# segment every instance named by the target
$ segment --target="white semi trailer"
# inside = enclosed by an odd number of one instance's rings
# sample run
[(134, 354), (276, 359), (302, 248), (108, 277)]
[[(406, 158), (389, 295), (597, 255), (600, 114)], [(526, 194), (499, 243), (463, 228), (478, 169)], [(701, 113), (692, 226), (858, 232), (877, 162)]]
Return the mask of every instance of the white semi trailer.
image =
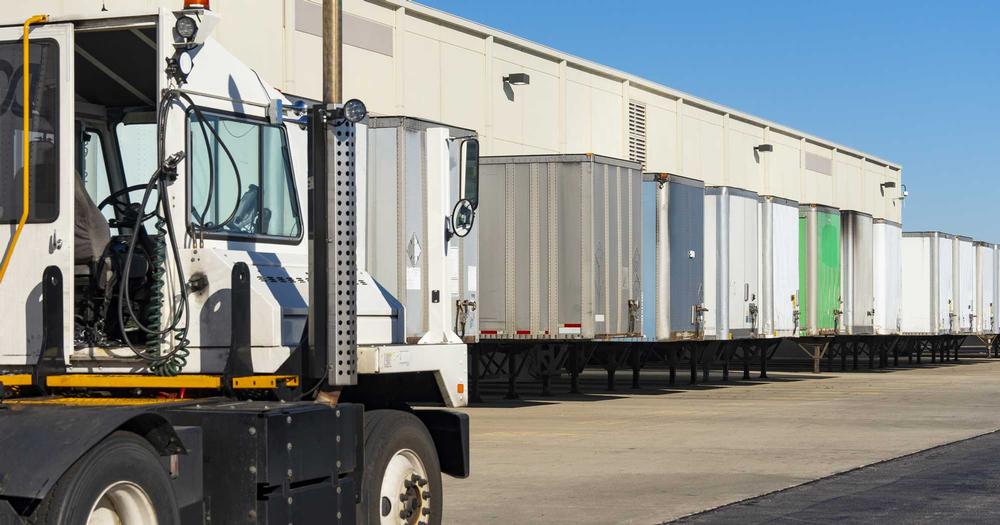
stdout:
[(367, 206), (364, 172), (365, 107), (361, 102), (312, 106), (283, 96), (210, 37), (220, 17), (200, 4), (192, 8), (0, 21), (0, 243), (5, 248), (0, 277), (0, 330), (6, 341), (0, 352), (0, 522), (73, 524), (278, 523), (441, 523), (442, 473), (463, 477), (469, 473), (468, 418), (461, 413), (413, 405), (461, 406), (466, 403), (466, 344), (454, 332), (447, 252), (450, 240), (470, 233), (477, 208), (478, 146), (473, 136), (453, 137), (443, 126), (424, 129), (424, 194), (422, 214), (422, 337), (407, 338), (405, 307), (357, 263), (366, 246), (365, 219), (381, 212)]

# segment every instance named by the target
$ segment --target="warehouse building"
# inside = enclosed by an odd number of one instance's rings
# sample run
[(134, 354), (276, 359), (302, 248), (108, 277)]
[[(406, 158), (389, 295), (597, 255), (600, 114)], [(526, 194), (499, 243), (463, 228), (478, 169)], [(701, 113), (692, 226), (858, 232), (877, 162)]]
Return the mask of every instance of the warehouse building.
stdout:
[[(705, 182), (706, 186), (727, 186), (798, 202), (861, 212), (876, 218), (901, 223), (901, 166), (878, 157), (690, 95), (650, 81), (406, 0), (346, 0), (344, 18), (344, 96), (362, 98), (374, 114), (414, 116), (478, 131), (485, 155), (590, 153), (642, 162), (646, 171), (670, 173)], [(321, 5), (312, 0), (212, 0), (211, 7), (231, 22), (220, 27), (215, 36), (240, 59), (253, 66), (264, 79), (287, 94), (316, 99), (320, 92)], [(57, 14), (106, 8), (112, 13), (154, 6), (177, 10), (181, 0), (43, 0), (7, 6), (14, 16), (45, 12)], [(761, 144), (772, 145), (772, 151), (759, 151)]]
[[(903, 191), (900, 166), (880, 158), (477, 23), (406, 0), (344, 0), (344, 97), (363, 99), (374, 115), (403, 115), (478, 132), (486, 156), (593, 154), (635, 163), (645, 172), (676, 181), (688, 180), (704, 188), (704, 204), (690, 204), (704, 210), (704, 224), (696, 220), (693, 246), (676, 246), (681, 240), (651, 236), (657, 225), (655, 213), (643, 217), (643, 329), (646, 337), (720, 337), (811, 335), (838, 333), (893, 333), (898, 331), (899, 245)], [(321, 87), (321, 3), (317, 0), (211, 0), (211, 7), (229, 22), (213, 35), (268, 82), (289, 95), (318, 100)], [(652, 269), (655, 244), (666, 246), (697, 264), (683, 271), (703, 273), (704, 281), (691, 289), (692, 299), (655, 315), (691, 321), (654, 330), (647, 320), (654, 312), (654, 295), (661, 298), (681, 280), (660, 262)], [(102, 9), (124, 14), (138, 6), (179, 9), (181, 0), (44, 0), (9, 8), (21, 15)], [(597, 280), (610, 289), (638, 279), (635, 260), (616, 277), (607, 260)], [(629, 303), (640, 299), (631, 291), (610, 308), (628, 319)], [(509, 332), (553, 333), (559, 326), (540, 327), (507, 326)], [(675, 257), (673, 272), (679, 271), (680, 258)]]

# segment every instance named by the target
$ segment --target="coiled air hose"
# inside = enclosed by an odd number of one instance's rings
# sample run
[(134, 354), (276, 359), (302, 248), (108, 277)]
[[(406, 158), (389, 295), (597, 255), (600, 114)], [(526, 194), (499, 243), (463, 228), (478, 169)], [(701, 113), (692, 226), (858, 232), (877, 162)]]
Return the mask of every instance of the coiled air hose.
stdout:
[[(183, 154), (178, 153), (165, 160), (162, 166), (152, 175), (141, 200), (140, 210), (145, 210), (153, 189), (157, 190), (157, 233), (153, 238), (154, 247), (152, 259), (154, 281), (151, 285), (150, 301), (144, 311), (148, 325), (134, 311), (129, 290), (129, 283), (135, 249), (142, 227), (143, 213), (138, 213), (132, 232), (124, 265), (119, 280), (117, 315), (124, 342), (139, 357), (148, 363), (150, 370), (159, 375), (177, 375), (186, 364), (186, 359), (189, 354), (187, 332), (190, 322), (190, 312), (186, 283), (167, 198), (165, 176), (176, 170), (176, 164), (183, 158)], [(167, 242), (168, 238), (177, 269), (180, 300), (173, 310), (172, 319), (167, 328), (161, 329), (162, 321), (160, 312), (163, 304), (163, 288), (166, 283)], [(127, 334), (124, 315), (126, 310), (137, 327), (147, 335), (145, 348), (137, 348)], [(167, 354), (160, 354), (160, 345), (166, 335), (174, 332), (176, 343)], [(185, 326), (177, 328), (183, 318)]]
[[(157, 375), (172, 376), (182, 372), (187, 363), (189, 341), (187, 334), (190, 324), (190, 309), (187, 284), (184, 274), (167, 195), (167, 178), (176, 177), (176, 166), (184, 157), (182, 151), (164, 159), (164, 142), (166, 123), (166, 111), (175, 98), (183, 99), (195, 113), (205, 143), (210, 169), (208, 197), (204, 209), (198, 218), (200, 231), (213, 231), (223, 228), (235, 218), (240, 205), (239, 190), (243, 186), (238, 166), (230, 150), (214, 128), (206, 125), (207, 120), (200, 109), (187, 94), (177, 90), (166, 90), (159, 109), (158, 151), (161, 166), (151, 177), (145, 188), (133, 230), (119, 285), (117, 314), (124, 341), (133, 353), (148, 363), (149, 369)], [(128, 286), (135, 249), (145, 216), (144, 212), (153, 189), (157, 190), (155, 234), (150, 236), (153, 248), (151, 253), (152, 279), (149, 298), (141, 318), (134, 312)], [(215, 166), (209, 139), (209, 131), (221, 147), (233, 167), (236, 180), (237, 196), (232, 211), (225, 221), (215, 225), (205, 224), (204, 219), (214, 196)], [(167, 276), (168, 243), (176, 265), (179, 288), (179, 300), (173, 310), (169, 325), (163, 329), (162, 313)], [(146, 334), (144, 348), (137, 348), (129, 338), (125, 329), (124, 314), (126, 310), (137, 327)], [(162, 355), (160, 348), (166, 336), (173, 333), (174, 345), (168, 353)], [(177, 328), (183, 318), (184, 326)]]

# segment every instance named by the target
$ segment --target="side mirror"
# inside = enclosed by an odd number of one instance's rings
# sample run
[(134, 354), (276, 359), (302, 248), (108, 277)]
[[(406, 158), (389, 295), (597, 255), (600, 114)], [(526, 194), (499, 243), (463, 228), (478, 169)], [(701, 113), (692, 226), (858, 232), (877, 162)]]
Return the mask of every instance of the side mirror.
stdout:
[(475, 215), (479, 202), (479, 141), (474, 138), (463, 139), (460, 145), (460, 179), (459, 198), (454, 207), (446, 227), (446, 239), (456, 236), (461, 238), (466, 236), (471, 232), (475, 219)]
[(478, 140), (474, 138), (467, 138), (461, 142), (460, 159), (461, 186), (460, 189), (460, 200), (467, 200), (474, 210), (478, 209), (479, 199), (479, 155), (480, 149)]

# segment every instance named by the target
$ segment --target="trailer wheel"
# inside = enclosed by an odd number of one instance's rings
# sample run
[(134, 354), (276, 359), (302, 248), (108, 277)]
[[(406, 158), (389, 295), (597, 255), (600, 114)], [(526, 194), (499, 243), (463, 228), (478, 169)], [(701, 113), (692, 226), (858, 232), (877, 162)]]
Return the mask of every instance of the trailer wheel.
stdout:
[(166, 472), (159, 462), (156, 452), (147, 441), (132, 433), (119, 431), (102, 441), (73, 465), (60, 479), (36, 511), (31, 522), (42, 525), (178, 525), (179, 518), (173, 491)]
[(362, 489), (363, 514), (367, 516), (370, 524), (391, 525), (440, 525), (442, 518), (442, 487), (440, 466), (433, 440), (421, 421), (412, 414), (399, 410), (375, 410), (365, 413), (365, 468)]

